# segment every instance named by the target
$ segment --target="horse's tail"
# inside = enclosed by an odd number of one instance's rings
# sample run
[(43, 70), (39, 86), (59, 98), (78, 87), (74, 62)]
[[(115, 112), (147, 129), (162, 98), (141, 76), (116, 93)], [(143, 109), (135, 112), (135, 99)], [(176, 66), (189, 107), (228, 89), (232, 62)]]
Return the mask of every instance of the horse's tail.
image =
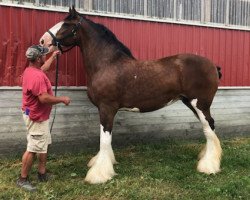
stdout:
[(219, 78), (220, 80), (222, 76), (221, 70), (221, 67), (217, 66), (216, 66)]

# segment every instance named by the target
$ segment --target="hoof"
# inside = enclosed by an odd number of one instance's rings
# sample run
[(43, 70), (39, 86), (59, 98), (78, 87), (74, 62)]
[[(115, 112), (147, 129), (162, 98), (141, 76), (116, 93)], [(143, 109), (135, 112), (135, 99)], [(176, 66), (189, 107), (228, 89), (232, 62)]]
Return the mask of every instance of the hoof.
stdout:
[(204, 159), (200, 160), (197, 166), (197, 170), (202, 173), (209, 174), (215, 174), (219, 172), (220, 172), (220, 161), (213, 162), (204, 160), (202, 160)]
[(209, 141), (200, 153), (199, 158), (200, 159), (197, 166), (197, 170), (202, 173), (209, 174), (215, 174), (219, 172), (220, 172), (220, 165), (221, 161), (222, 151), (219, 140), (215, 134), (216, 133), (211, 133), (210, 137), (208, 137), (209, 139)]
[(109, 171), (101, 170), (98, 169), (94, 167), (92, 167), (88, 172), (85, 178), (85, 182), (92, 184), (98, 184), (105, 183), (110, 180), (111, 180), (113, 176), (117, 175), (113, 169)]
[(86, 176), (85, 181), (91, 184), (95, 184), (104, 183), (112, 179), (113, 176), (116, 175), (116, 174), (113, 167), (113, 163), (115, 160), (116, 159), (112, 159), (110, 155), (107, 151), (99, 151), (97, 155), (92, 158), (88, 164), (88, 166), (91, 166)]

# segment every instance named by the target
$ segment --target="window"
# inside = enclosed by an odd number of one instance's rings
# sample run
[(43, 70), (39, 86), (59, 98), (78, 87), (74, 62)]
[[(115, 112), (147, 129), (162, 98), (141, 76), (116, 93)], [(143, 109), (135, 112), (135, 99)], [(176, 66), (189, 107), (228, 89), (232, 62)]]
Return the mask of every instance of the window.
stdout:
[(6, 0), (2, 1), (0, 0), (0, 5), (3, 2), (7, 2), (12, 5), (16, 4), (31, 5), (37, 7), (41, 6), (51, 8), (57, 8), (67, 10), (70, 5), (75, 5), (78, 10), (87, 12), (102, 13), (116, 15), (150, 19), (154, 20), (156, 19), (176, 22), (180, 22), (191, 24), (193, 23), (198, 24), (206, 24), (230, 27), (243, 27), (250, 30), (250, 0)]
[(183, 0), (177, 0), (177, 19), (182, 20), (186, 20), (201, 21), (201, 0), (187, 0), (189, 1)]
[(250, 26), (250, 2), (245, 0), (240, 1), (238, 0), (230, 0), (229, 7), (229, 24), (238, 25), (246, 26)]

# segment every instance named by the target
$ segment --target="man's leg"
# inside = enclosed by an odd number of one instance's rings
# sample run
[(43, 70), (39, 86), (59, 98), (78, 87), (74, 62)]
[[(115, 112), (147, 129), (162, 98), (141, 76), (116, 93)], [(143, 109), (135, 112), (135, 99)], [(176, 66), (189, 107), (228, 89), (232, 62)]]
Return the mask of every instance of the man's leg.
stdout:
[(22, 160), (21, 178), (25, 178), (25, 180), (28, 176), (30, 170), (32, 166), (33, 162), (34, 154), (36, 153), (26, 151), (23, 155)]
[(31, 169), (33, 162), (34, 155), (35, 153), (27, 151), (23, 154), (22, 161), (22, 163), (21, 174), (16, 183), (17, 185), (18, 186), (26, 190), (30, 191), (34, 191), (37, 189), (33, 186), (32, 186), (28, 179), (28, 175)]
[(38, 180), (41, 182), (47, 182), (51, 177), (52, 176), (47, 173), (46, 165), (47, 161), (47, 153), (39, 153), (38, 156)]
[(51, 143), (51, 137), (49, 124), (49, 120), (46, 120), (40, 124), (41, 128), (42, 129), (43, 129), (45, 133), (45, 137), (44, 144), (42, 150), (43, 153), (39, 153), (38, 156), (38, 180), (42, 182), (45, 182), (51, 179), (51, 174), (50, 176), (47, 172), (46, 166), (47, 162), (47, 155), (48, 147)]
[(38, 172), (41, 174), (45, 174), (46, 172), (47, 155), (47, 153), (39, 153), (38, 156)]

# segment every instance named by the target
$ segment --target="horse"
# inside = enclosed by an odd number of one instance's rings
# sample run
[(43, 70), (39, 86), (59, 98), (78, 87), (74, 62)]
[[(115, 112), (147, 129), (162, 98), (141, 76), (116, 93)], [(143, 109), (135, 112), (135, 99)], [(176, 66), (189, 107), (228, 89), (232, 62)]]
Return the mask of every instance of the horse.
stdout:
[(87, 93), (90, 100), (98, 109), (100, 120), (100, 150), (88, 163), (89, 169), (85, 178), (85, 181), (92, 184), (104, 183), (111, 179), (116, 175), (113, 165), (117, 163), (111, 144), (112, 140), (112, 130), (114, 118), (117, 112), (122, 109), (129, 111), (140, 112), (148, 112), (157, 110), (174, 102), (180, 100), (191, 110), (201, 123), (206, 140), (205, 148), (200, 152), (197, 168), (198, 171), (206, 174), (214, 174), (220, 171), (220, 164), (222, 152), (220, 142), (215, 133), (214, 119), (210, 115), (210, 107), (217, 90), (221, 76), (220, 68), (214, 64), (208, 59), (199, 55), (187, 54), (179, 54), (150, 61), (145, 61), (137, 60), (132, 54), (128, 47), (118, 40), (116, 36), (104, 25), (93, 22), (84, 15), (77, 12), (74, 7), (69, 7), (69, 13), (64, 20), (58, 23), (44, 33), (39, 42), (41, 45), (49, 48), (51, 52), (58, 48), (63, 52), (67, 51), (76, 46), (80, 48), (86, 69), (87, 79)]

